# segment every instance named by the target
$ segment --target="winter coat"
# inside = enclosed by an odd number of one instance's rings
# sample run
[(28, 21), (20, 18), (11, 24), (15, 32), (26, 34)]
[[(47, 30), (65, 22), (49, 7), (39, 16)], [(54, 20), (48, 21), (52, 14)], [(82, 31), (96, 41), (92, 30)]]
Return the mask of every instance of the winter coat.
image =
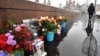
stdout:
[(89, 6), (88, 8), (88, 12), (90, 15), (94, 15), (92, 14), (95, 13), (95, 6), (94, 8), (93, 4)]

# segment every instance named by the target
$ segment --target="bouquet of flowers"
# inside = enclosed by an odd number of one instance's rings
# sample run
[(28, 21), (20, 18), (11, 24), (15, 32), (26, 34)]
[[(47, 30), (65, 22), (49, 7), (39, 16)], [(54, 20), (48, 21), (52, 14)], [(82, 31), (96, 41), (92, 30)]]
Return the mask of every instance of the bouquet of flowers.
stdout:
[[(0, 35), (0, 50), (5, 51), (10, 54), (10, 53), (15, 52), (16, 52), (16, 49), (18, 53), (18, 50), (23, 50), (21, 49), (30, 51), (34, 50), (32, 48), (32, 42), (34, 42), (29, 40), (31, 36), (31, 34), (27, 27), (26, 28), (25, 24), (15, 24), (11, 21), (8, 21), (8, 23), (5, 29), (6, 30), (5, 33), (1, 34)], [(23, 56), (23, 55), (22, 54), (22, 56)]]
[(40, 19), (38, 19), (39, 23), (39, 25), (42, 27), (42, 31), (45, 33), (49, 31), (51, 31), (56, 32), (56, 31), (58, 27), (56, 20), (52, 17), (50, 19), (47, 15), (46, 17), (40, 17)]
[(13, 27), (14, 25), (14, 30), (12, 34), (15, 36), (15, 39), (17, 43), (17, 47), (18, 46), (21, 48), (25, 48), (27, 51), (28, 49), (29, 40), (31, 36), (30, 32), (26, 26), (24, 25), (26, 24), (21, 24), (15, 25), (14, 23)]

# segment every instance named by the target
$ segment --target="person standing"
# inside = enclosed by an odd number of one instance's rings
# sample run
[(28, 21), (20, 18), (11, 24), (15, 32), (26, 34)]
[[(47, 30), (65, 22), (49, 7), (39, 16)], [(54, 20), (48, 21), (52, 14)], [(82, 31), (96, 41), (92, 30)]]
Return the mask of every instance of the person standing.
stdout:
[(88, 8), (89, 20), (90, 20), (95, 12), (95, 6), (93, 4), (92, 2)]

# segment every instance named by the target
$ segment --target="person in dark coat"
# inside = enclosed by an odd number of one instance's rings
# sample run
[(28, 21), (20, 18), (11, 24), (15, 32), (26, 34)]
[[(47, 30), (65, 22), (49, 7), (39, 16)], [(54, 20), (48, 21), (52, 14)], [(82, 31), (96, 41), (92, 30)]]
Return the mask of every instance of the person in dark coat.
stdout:
[(95, 6), (93, 4), (92, 2), (88, 8), (89, 20), (90, 20), (95, 12)]

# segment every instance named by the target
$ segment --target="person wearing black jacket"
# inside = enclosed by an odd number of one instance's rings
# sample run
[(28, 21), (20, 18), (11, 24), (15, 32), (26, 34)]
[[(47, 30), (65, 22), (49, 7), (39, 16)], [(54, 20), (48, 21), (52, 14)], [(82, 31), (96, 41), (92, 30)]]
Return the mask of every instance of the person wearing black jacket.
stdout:
[(95, 12), (95, 6), (93, 4), (92, 2), (88, 8), (89, 20), (90, 20)]

